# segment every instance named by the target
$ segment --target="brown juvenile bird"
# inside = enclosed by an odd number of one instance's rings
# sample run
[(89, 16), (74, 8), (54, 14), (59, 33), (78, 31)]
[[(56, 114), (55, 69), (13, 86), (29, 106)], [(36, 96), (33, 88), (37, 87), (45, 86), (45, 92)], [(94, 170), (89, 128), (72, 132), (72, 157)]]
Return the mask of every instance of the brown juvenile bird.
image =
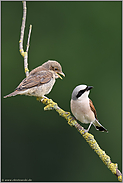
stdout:
[(62, 68), (60, 64), (56, 61), (49, 60), (40, 66), (32, 70), (26, 78), (22, 80), (22, 81), (16, 89), (15, 91), (3, 97), (5, 98), (18, 95), (25, 95), (39, 97), (44, 97), (44, 95), (48, 94), (51, 90), (55, 82), (55, 79), (58, 78), (62, 78), (59, 74), (63, 75), (65, 78), (65, 74), (62, 72)]

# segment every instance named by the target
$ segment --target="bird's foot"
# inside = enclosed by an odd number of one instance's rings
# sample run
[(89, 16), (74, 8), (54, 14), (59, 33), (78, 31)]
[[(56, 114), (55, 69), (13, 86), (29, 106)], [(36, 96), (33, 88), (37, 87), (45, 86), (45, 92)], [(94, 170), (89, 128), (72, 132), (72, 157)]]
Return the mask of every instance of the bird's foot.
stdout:
[(43, 102), (43, 100), (51, 100), (45, 96), (41, 97), (37, 97), (36, 100), (40, 101), (38, 102)]
[(87, 134), (90, 128), (93, 123), (94, 122), (91, 122), (88, 128), (89, 129), (84, 129), (84, 135), (86, 132)]
[(36, 100), (40, 102), (42, 102), (40, 101), (44, 98), (40, 97), (37, 97)]
[(88, 131), (90, 130), (86, 129), (83, 128), (84, 131), (83, 134), (88, 133)]

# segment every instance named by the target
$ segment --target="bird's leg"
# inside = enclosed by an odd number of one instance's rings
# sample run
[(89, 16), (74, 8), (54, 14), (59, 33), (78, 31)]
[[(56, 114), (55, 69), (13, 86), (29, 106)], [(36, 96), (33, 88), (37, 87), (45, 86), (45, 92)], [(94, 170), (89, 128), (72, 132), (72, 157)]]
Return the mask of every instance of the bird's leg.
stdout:
[(44, 107), (44, 110), (52, 110), (56, 107), (57, 109), (57, 103), (53, 102), (53, 100), (46, 97), (47, 96), (43, 96), (41, 97), (37, 97), (37, 99), (38, 101), (44, 103), (42, 104), (48, 105)]
[[(38, 99), (38, 100), (44, 104), (50, 105), (48, 104), (54, 104), (54, 101), (53, 103), (52, 99), (47, 98), (46, 96), (43, 96)], [(46, 108), (46, 107), (45, 106), (45, 108)]]
[(85, 133), (88, 132), (90, 128), (93, 123), (94, 122), (91, 122), (87, 130), (85, 130)]
[(41, 102), (45, 99), (49, 100), (49, 98), (45, 96), (44, 95), (41, 99)]
[(45, 99), (49, 100), (50, 99), (45, 96), (41, 96), (43, 97), (37, 97), (36, 99), (40, 102), (41, 102)]

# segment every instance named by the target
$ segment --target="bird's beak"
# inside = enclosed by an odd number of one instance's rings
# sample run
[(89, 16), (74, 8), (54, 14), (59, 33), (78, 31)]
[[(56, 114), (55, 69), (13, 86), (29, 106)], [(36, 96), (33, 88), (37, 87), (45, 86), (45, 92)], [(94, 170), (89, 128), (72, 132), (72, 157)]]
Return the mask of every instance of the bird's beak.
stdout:
[[(56, 74), (61, 79), (63, 78), (60, 75), (63, 75), (65, 77), (65, 74), (63, 72), (56, 72)], [(60, 75), (59, 75), (60, 74)]]
[(87, 86), (87, 87), (86, 91), (90, 90), (94, 87), (92, 86)]

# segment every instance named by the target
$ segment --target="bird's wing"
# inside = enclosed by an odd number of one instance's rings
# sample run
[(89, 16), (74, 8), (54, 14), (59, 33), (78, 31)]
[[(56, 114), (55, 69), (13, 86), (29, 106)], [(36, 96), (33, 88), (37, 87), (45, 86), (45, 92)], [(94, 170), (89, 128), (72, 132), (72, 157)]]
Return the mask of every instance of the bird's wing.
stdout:
[(98, 120), (97, 115), (96, 109), (95, 108), (91, 100), (89, 98), (89, 101), (90, 107), (94, 114), (96, 119)]
[(21, 91), (22, 90), (28, 89), (33, 87), (42, 85), (43, 84), (47, 83), (52, 79), (53, 75), (53, 73), (49, 71), (44, 71), (44, 70), (37, 73), (33, 74), (31, 74), (26, 78), (22, 81), (16, 89), (17, 90)]
[(96, 111), (94, 106), (91, 100), (89, 98), (89, 102), (91, 110), (94, 112), (96, 120), (95, 118), (95, 122), (94, 120), (93, 124), (96, 129), (96, 130), (103, 131), (101, 132), (106, 131), (108, 133), (107, 129), (102, 126), (99, 122), (98, 120)]

